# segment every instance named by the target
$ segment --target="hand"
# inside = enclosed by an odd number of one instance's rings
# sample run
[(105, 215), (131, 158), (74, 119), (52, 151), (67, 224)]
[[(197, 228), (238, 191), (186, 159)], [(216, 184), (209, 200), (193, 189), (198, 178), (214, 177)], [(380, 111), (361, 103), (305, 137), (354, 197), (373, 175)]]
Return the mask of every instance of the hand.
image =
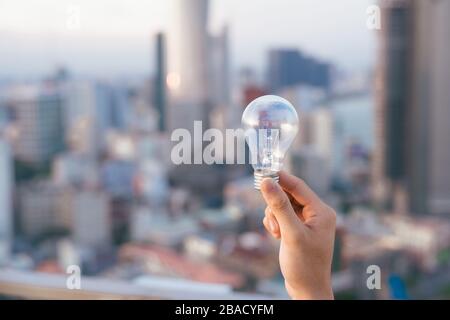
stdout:
[(294, 299), (334, 299), (331, 284), (331, 266), (334, 242), (336, 219), (335, 211), (329, 207), (308, 187), (304, 181), (284, 172), (279, 172), (279, 184), (269, 178), (264, 179), (261, 186), (261, 192), (267, 204), (263, 224), (270, 234), (274, 237), (281, 240), (279, 256), (280, 266), (288, 294)]

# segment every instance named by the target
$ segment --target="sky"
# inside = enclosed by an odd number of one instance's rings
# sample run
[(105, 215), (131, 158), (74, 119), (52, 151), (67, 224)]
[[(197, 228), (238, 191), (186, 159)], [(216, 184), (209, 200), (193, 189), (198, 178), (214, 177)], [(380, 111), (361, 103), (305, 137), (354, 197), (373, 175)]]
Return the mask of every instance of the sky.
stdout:
[[(169, 0), (0, 0), (0, 77), (42, 76), (58, 65), (65, 65), (75, 73), (90, 75), (115, 75), (148, 74), (153, 70), (152, 60), (153, 48), (152, 37), (158, 30), (167, 31), (170, 21)], [(243, 67), (252, 67), (260, 71), (264, 70), (268, 49), (280, 47), (297, 48), (309, 54), (334, 63), (341, 68), (352, 71), (370, 70), (375, 58), (375, 32), (366, 28), (366, 8), (377, 0), (210, 0), (210, 31), (215, 32), (226, 23), (230, 29), (230, 43), (233, 69), (238, 70)]]

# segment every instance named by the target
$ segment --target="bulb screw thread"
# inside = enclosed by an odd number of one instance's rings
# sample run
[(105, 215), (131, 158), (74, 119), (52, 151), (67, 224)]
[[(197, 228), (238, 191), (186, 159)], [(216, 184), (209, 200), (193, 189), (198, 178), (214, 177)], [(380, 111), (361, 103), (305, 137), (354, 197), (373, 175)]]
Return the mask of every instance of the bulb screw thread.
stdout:
[(260, 190), (262, 181), (266, 178), (271, 178), (276, 182), (278, 183), (279, 181), (279, 176), (277, 172), (264, 173), (256, 171), (254, 173), (254, 186), (256, 190)]

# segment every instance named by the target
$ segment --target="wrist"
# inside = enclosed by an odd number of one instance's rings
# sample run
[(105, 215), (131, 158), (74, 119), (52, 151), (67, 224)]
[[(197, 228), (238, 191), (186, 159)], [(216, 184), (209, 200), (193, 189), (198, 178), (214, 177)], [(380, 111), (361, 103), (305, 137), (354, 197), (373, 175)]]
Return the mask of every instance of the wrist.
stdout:
[(286, 287), (289, 295), (293, 300), (334, 300), (334, 295), (332, 289), (331, 282), (321, 285), (315, 285), (314, 287), (300, 288), (297, 289), (290, 286), (286, 283)]
[(294, 292), (290, 295), (293, 300), (334, 300), (334, 295), (330, 287), (329, 289), (319, 290), (306, 290), (298, 291)]

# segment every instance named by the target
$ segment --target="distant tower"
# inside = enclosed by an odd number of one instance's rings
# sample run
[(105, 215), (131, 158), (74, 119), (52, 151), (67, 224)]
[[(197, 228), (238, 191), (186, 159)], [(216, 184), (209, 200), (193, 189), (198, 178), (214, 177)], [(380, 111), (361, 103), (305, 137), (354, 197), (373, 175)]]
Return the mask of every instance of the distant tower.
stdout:
[(64, 98), (67, 137), (71, 148), (80, 152), (93, 156), (97, 156), (106, 150), (107, 144), (106, 138), (108, 130), (123, 130), (127, 128), (129, 116), (128, 93), (124, 87), (114, 84), (107, 83), (88, 80), (79, 80), (69, 82), (65, 85)]
[(173, 15), (173, 19), (168, 38), (168, 66), (167, 83), (169, 91), (169, 110), (168, 121), (170, 129), (183, 128), (191, 129), (195, 120), (202, 120), (205, 124), (208, 119), (209, 110), (208, 105), (209, 98), (208, 93), (208, 70), (209, 64), (207, 22), (208, 18), (208, 0), (172, 0), (173, 7), (171, 11)]
[(450, 214), (450, 174), (448, 168), (450, 161), (450, 150), (448, 146), (450, 110), (450, 80), (448, 69), (450, 62), (450, 43), (447, 38), (450, 31), (450, 1), (391, 1), (381, 1), (383, 17), (380, 44), (379, 67), (377, 68), (376, 147), (374, 159), (374, 187), (375, 195), (380, 202), (390, 205), (394, 212), (409, 212), (417, 214)]
[(407, 49), (411, 38), (411, 7), (409, 1), (394, 1), (390, 3), (381, 0), (383, 22), (383, 27), (379, 35), (378, 69), (376, 67), (376, 84), (375, 133), (375, 150), (373, 160), (373, 190), (375, 199), (381, 207), (385, 206), (388, 208), (392, 206), (392, 191), (400, 182), (404, 173), (404, 153), (403, 149), (405, 137), (405, 129), (407, 101), (407, 82), (408, 62), (411, 51)]
[(9, 92), (10, 96), (9, 100), (15, 115), (19, 130), (19, 137), (15, 145), (15, 152), (18, 159), (28, 163), (40, 165), (49, 161), (58, 153), (64, 149), (64, 102), (61, 94), (55, 87), (42, 88), (35, 86), (20, 86), (14, 88)]
[[(202, 128), (206, 131), (210, 126), (209, 120), (213, 105), (211, 87), (211, 39), (207, 29), (209, 0), (170, 0), (173, 6), (171, 11), (173, 21), (167, 37), (168, 67), (167, 79), (168, 95), (168, 110), (167, 119), (170, 132), (175, 129), (182, 128), (189, 130), (193, 134), (194, 121), (202, 121)], [(203, 198), (212, 197), (221, 197), (224, 178), (220, 176), (225, 171), (219, 166), (205, 165), (183, 165), (173, 166), (170, 173), (170, 179), (175, 185), (186, 187), (190, 192), (198, 194)], [(203, 154), (202, 143), (194, 143), (192, 147), (192, 154)]]
[(211, 96), (211, 101), (215, 107), (228, 107), (230, 102), (230, 62), (228, 40), (228, 27), (224, 26), (219, 35), (210, 37), (210, 43), (209, 47), (210, 53), (210, 75), (209, 80)]
[(12, 162), (11, 151), (9, 145), (3, 138), (0, 132), (0, 266), (7, 261), (10, 251), (13, 234), (12, 207)]
[(406, 114), (408, 120), (407, 133), (409, 137), (406, 146), (407, 153), (404, 159), (410, 161), (406, 163), (408, 169), (407, 182), (408, 201), (413, 213), (436, 214), (450, 214), (450, 172), (448, 168), (450, 161), (450, 145), (448, 139), (450, 135), (450, 74), (449, 70), (450, 60), (450, 1), (425, 1), (415, 0), (413, 3), (414, 13), (412, 51), (414, 55), (411, 68), (413, 72), (409, 91), (410, 95), (410, 110)]
[(331, 71), (332, 67), (330, 64), (319, 61), (311, 57), (306, 56), (296, 49), (273, 49), (269, 51), (268, 72), (268, 83), (271, 90), (276, 92), (281, 89), (300, 84), (303, 84), (321, 88), (327, 92), (330, 90), (331, 82)]
[(159, 114), (158, 128), (160, 132), (164, 132), (166, 129), (167, 122), (166, 115), (167, 102), (166, 91), (166, 78), (167, 74), (166, 69), (166, 50), (165, 37), (163, 33), (159, 32), (156, 36), (156, 72), (154, 82), (154, 89), (153, 93), (154, 99), (154, 105), (157, 110)]

